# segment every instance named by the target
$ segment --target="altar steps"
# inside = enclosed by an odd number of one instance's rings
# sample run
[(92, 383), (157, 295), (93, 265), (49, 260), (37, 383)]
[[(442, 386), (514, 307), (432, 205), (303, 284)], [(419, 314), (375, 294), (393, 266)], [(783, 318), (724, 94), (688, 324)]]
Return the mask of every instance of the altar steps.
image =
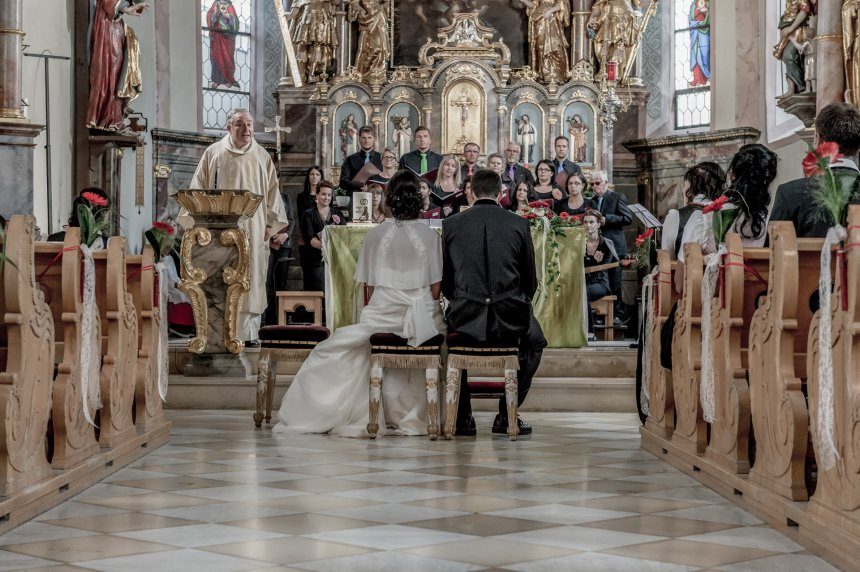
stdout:
[[(635, 412), (635, 351), (626, 347), (609, 346), (575, 349), (546, 349), (527, 401), (522, 409), (528, 411)], [(218, 377), (186, 377), (181, 372), (190, 355), (184, 348), (173, 346), (170, 351), (170, 389), (167, 407), (175, 409), (254, 409), (256, 378)], [(282, 364), (279, 368), (274, 403), (279, 403), (298, 368), (298, 364)], [(473, 399), (474, 410), (495, 410), (496, 402), (486, 399)], [(472, 379), (482, 381), (501, 378), (488, 371), (477, 371)], [(245, 353), (256, 372), (259, 350), (251, 348)]]

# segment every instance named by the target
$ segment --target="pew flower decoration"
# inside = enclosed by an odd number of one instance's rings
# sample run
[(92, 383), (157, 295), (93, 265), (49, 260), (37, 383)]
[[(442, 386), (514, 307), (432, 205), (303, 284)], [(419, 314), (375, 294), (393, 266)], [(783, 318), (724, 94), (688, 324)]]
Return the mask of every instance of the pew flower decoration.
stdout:
[(571, 216), (566, 212), (556, 216), (550, 208), (549, 203), (542, 201), (534, 201), (529, 204), (528, 210), (518, 211), (519, 215), (528, 220), (532, 229), (536, 229), (543, 235), (541, 240), (536, 244), (536, 256), (544, 261), (539, 282), (539, 289), (547, 290), (554, 285), (553, 291), (557, 292), (560, 286), (557, 282), (560, 277), (560, 258), (558, 236), (566, 236), (566, 231), (572, 228), (581, 227), (581, 217)]
[(817, 148), (811, 148), (802, 164), (805, 177), (817, 179), (812, 191), (812, 199), (824, 220), (830, 224), (820, 256), (819, 293), (820, 303), (818, 349), (818, 369), (819, 390), (818, 411), (816, 416), (818, 441), (816, 447), (821, 466), (825, 469), (831, 469), (840, 457), (836, 447), (832, 352), (831, 275), (831, 248), (848, 238), (844, 225), (852, 189), (856, 187), (857, 177), (851, 177), (853, 185), (843, 184), (846, 177), (836, 176), (832, 170), (833, 164), (843, 158), (837, 144), (823, 141)]
[(649, 228), (637, 236), (635, 243), (635, 258), (637, 266), (650, 272), (652, 253), (656, 248), (656, 244), (653, 238), (654, 233), (654, 229)]
[(145, 236), (153, 248), (156, 262), (160, 261), (162, 257), (166, 256), (174, 249), (176, 240), (175, 229), (172, 225), (166, 222), (158, 221), (154, 221), (151, 228), (145, 232)]
[(703, 207), (702, 212), (704, 214), (712, 213), (712, 227), (716, 244), (722, 244), (725, 240), (725, 236), (734, 223), (740, 212), (735, 206), (729, 203), (729, 197), (726, 195), (722, 195), (709, 204)]
[(81, 231), (81, 237), (82, 243), (91, 248), (95, 241), (110, 224), (110, 212), (107, 199), (93, 192), (84, 192), (81, 196), (86, 200), (77, 205), (76, 212)]

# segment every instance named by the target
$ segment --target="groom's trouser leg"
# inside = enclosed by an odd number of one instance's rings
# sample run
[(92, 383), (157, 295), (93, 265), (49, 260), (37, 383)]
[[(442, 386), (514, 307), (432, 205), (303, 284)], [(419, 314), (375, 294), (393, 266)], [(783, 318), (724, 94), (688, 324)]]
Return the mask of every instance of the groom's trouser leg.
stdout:
[(462, 427), (466, 422), (468, 416), (472, 414), (471, 401), (471, 393), (468, 384), (467, 373), (466, 369), (461, 371), (460, 390), (457, 417), (457, 426)]
[[(519, 363), (519, 369), (517, 373), (518, 393), (518, 407), (523, 404), (528, 393), (534, 376), (540, 364), (543, 350), (547, 343), (540, 326), (535, 317), (532, 316), (528, 333), (521, 341), (518, 351)], [(507, 419), (507, 407), (505, 398), (503, 395), (499, 401), (499, 413), (502, 419)]]

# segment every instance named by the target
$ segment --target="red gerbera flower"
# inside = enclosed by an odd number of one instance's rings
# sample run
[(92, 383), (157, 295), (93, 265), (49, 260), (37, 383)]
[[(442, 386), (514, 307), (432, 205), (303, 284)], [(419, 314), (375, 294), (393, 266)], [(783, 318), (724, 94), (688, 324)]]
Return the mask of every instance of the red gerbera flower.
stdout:
[(562, 219), (569, 219), (570, 217), (569, 213), (568, 213), (565, 211), (564, 211), (560, 213), (559, 217)]
[(96, 206), (103, 207), (107, 207), (108, 203), (107, 199), (93, 192), (84, 192), (81, 196), (90, 203)]
[(534, 208), (548, 208), (549, 204), (543, 201), (537, 200), (539, 201), (535, 201), (528, 203), (529, 207)]
[(173, 226), (167, 223), (160, 221), (155, 221), (152, 223), (152, 227), (165, 233), (169, 236), (173, 236), (175, 230)]
[(702, 208), (702, 213), (705, 214), (721, 210), (724, 205), (728, 202), (728, 198), (725, 194), (716, 199), (711, 203)]
[(802, 168), (805, 176), (808, 177), (820, 176), (824, 174), (824, 169), (836, 161), (840, 160), (843, 156), (840, 152), (838, 144), (832, 142), (824, 141), (815, 149), (810, 151), (805, 157), (802, 162)]

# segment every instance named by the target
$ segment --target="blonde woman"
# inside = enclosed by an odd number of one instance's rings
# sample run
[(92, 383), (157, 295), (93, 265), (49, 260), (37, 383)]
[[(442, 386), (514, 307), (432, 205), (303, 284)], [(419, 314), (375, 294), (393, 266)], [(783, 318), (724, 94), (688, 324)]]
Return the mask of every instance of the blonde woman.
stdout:
[(447, 155), (443, 157), (438, 170), (438, 173), (432, 193), (432, 198), (435, 204), (441, 208), (445, 217), (449, 216), (454, 210), (454, 206), (451, 201), (455, 195), (459, 194), (461, 185), (460, 168), (460, 163), (457, 157), (453, 155)]

